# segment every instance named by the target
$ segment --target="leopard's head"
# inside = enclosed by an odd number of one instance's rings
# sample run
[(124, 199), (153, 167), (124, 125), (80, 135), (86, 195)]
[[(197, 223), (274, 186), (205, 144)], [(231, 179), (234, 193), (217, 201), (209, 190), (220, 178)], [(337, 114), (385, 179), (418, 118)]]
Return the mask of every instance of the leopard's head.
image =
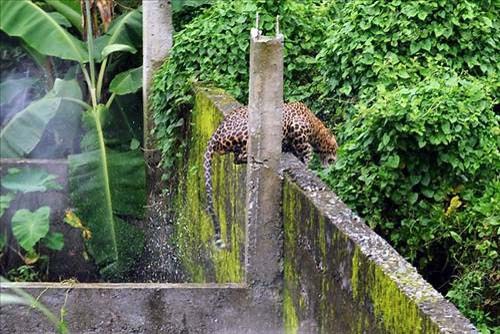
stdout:
[(327, 167), (332, 164), (336, 161), (336, 154), (338, 147), (338, 145), (334, 135), (329, 131), (325, 131), (320, 141), (320, 149), (319, 154), (322, 165), (323, 168)]

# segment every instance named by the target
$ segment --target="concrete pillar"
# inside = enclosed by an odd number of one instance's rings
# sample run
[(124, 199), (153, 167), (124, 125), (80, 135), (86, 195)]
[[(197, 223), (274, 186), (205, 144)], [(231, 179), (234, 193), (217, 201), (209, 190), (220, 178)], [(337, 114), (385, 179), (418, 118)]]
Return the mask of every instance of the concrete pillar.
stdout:
[(249, 113), (249, 136), (247, 178), (246, 256), (246, 282), (252, 290), (253, 303), (259, 303), (261, 312), (255, 320), (268, 322), (265, 326), (271, 331), (279, 331), (282, 327), (282, 300), (281, 293), (283, 281), (282, 273), (283, 239), (281, 212), (281, 179), (279, 172), (282, 136), (283, 80), (283, 37), (280, 33), (275, 37), (261, 36), (257, 29), (251, 30), (250, 54)]
[(162, 63), (168, 55), (173, 43), (173, 36), (172, 9), (170, 0), (148, 0), (143, 2), (142, 6), (143, 10), (143, 101), (144, 107), (143, 111), (144, 133), (144, 146), (147, 160), (151, 159), (152, 155), (150, 150), (154, 150), (154, 141), (151, 135), (151, 131), (153, 128), (152, 116), (149, 111), (148, 100), (152, 76), (154, 72)]

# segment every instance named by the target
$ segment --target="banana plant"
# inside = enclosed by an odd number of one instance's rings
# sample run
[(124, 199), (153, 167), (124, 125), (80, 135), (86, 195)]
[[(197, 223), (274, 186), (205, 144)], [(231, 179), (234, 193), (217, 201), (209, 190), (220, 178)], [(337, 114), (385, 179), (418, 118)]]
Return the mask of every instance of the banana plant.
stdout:
[[(137, 149), (124, 152), (109, 149), (104, 128), (110, 117), (110, 108), (117, 97), (137, 92), (143, 85), (139, 73), (143, 72), (141, 67), (127, 70), (112, 79), (107, 90), (104, 86), (107, 69), (113, 56), (118, 53), (137, 53), (136, 46), (140, 44), (142, 28), (142, 14), (140, 9), (131, 11), (114, 20), (105, 35), (94, 38), (92, 24), (87, 24), (85, 42), (72, 35), (55, 17), (30, 0), (0, 0), (2, 7), (0, 14), (0, 29), (9, 35), (21, 38), (25, 44), (42, 55), (78, 62), (88, 92), (86, 101), (77, 96), (61, 96), (61, 100), (75, 104), (84, 109), (83, 122), (87, 132), (80, 145), (82, 153), (68, 156), (70, 167), (70, 189), (72, 201), (77, 213), (90, 229), (93, 237), (89, 241), (89, 250), (105, 276), (111, 279), (121, 278), (142, 250), (143, 238), (140, 230), (121, 218), (129, 216), (137, 218), (143, 216), (145, 201), (145, 167), (142, 153)], [(9, 151), (1, 152), (3, 156), (19, 157), (29, 154), (39, 138), (34, 138), (20, 149), (15, 146), (21, 134), (8, 129), (19, 129), (25, 120), (20, 116), (12, 118), (0, 135), (1, 143), (9, 143)], [(78, 20), (76, 7), (67, 6), (52, 0), (44, 0), (76, 27), (81, 26), (80, 21), (92, 22), (90, 0), (85, 0), (82, 20)], [(43, 113), (39, 105), (24, 112), (30, 119), (43, 118), (35, 132), (40, 134), (57, 111)], [(27, 134), (34, 129), (24, 129), (23, 136)]]

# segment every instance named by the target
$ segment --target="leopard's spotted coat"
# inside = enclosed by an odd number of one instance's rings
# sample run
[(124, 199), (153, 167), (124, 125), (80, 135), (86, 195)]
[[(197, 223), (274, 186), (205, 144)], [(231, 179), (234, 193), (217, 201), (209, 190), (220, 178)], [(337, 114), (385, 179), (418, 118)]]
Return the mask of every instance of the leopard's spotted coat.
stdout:
[[(311, 159), (313, 151), (318, 152), (324, 166), (331, 163), (335, 160), (338, 146), (335, 137), (330, 131), (302, 102), (283, 104), (283, 137), (282, 148), (284, 152), (291, 152), (307, 165)], [(231, 112), (222, 122), (209, 140), (204, 157), (205, 182), (207, 195), (207, 211), (213, 221), (215, 232), (216, 243), (219, 247), (223, 247), (223, 243), (220, 237), (220, 224), (214, 210), (212, 185), (211, 164), (214, 153), (221, 154), (234, 153), (234, 162), (238, 164), (247, 163), (248, 121), (248, 107), (242, 107)]]

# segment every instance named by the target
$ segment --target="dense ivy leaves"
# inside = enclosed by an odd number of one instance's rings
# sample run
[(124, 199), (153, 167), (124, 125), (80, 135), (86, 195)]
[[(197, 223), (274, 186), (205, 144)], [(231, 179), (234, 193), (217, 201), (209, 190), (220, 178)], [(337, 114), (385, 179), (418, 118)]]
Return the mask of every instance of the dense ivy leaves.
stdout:
[[(462, 310), (474, 319), (473, 312), (481, 308), (492, 311), (493, 304), (487, 305), (486, 300), (498, 300), (498, 267), (494, 267), (498, 260), (498, 238), (500, 198), (500, 180), (498, 174), (500, 164), (498, 115), (494, 114), (491, 88), (487, 82), (467, 76), (460, 77), (449, 70), (437, 69), (416, 85), (389, 90), (380, 85), (373, 103), (360, 102), (356, 106), (355, 115), (344, 124), (343, 140), (335, 167), (322, 174), (344, 201), (366, 218), (367, 222), (387, 239), (402, 253), (417, 264), (427, 278), (443, 284), (448, 284), (449, 272), (460, 275), (473, 271), (483, 273), (479, 287), (459, 279), (453, 283), (449, 298), (463, 305)], [(460, 297), (473, 290), (475, 298)]]
[[(337, 114), (350, 109), (352, 102), (361, 96), (367, 97), (374, 92), (376, 85), (382, 84), (392, 89), (401, 82), (418, 81), (427, 75), (425, 70), (429, 62), (437, 62), (457, 71), (464, 71), (476, 76), (497, 74), (500, 67), (498, 56), (500, 49), (500, 26), (498, 20), (498, 4), (493, 1), (464, 1), (428, 0), (405, 1), (397, 0), (387, 1), (353, 0), (329, 7), (336, 21), (328, 33), (328, 37), (319, 57), (322, 77), (318, 79), (318, 92), (323, 98), (323, 109), (328, 110), (337, 110)], [(342, 118), (346, 115), (336, 115)]]
[(315, 58), (325, 38), (324, 34), (328, 24), (327, 11), (313, 1), (245, 1), (219, 1), (184, 27), (186, 28), (175, 35), (175, 43), (169, 59), (156, 74), (152, 90), (151, 103), (154, 113), (158, 142), (163, 155), (163, 165), (166, 169), (171, 168), (175, 160), (174, 152), (179, 152), (177, 148), (182, 136), (181, 130), (191, 106), (191, 84), (196, 81), (208, 82), (225, 89), (242, 102), (246, 102), (248, 90), (249, 31), (255, 24), (255, 13), (260, 12), (260, 27), (265, 34), (274, 34), (275, 18), (277, 14), (281, 15), (280, 25), (285, 36), (285, 95), (288, 100), (306, 100), (311, 94), (310, 86), (314, 77), (319, 74)]

